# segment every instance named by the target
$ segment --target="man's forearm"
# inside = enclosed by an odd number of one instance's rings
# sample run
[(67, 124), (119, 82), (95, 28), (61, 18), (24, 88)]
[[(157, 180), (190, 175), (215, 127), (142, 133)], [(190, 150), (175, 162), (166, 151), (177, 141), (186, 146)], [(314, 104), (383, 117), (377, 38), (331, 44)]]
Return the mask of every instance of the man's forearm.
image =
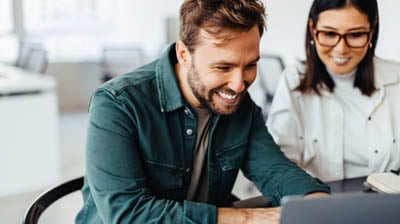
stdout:
[[(281, 207), (275, 207), (273, 208), (218, 208), (217, 215), (217, 224), (251, 224), (264, 223), (279, 224), (281, 212)], [(327, 196), (330, 194), (323, 192), (314, 192), (303, 196), (306, 198), (311, 198)]]
[(220, 224), (251, 224), (264, 223), (279, 224), (281, 211), (281, 207), (277, 207), (273, 208), (218, 208), (217, 215), (217, 223)]

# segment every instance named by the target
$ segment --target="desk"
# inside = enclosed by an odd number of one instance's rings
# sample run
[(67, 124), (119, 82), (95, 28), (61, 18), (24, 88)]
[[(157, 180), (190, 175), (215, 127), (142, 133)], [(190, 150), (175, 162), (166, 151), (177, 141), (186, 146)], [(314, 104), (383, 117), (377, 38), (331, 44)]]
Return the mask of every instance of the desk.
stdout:
[(57, 96), (55, 92), (56, 88), (56, 82), (52, 77), (34, 73), (10, 65), (0, 64), (0, 178), (1, 182), (0, 187), (0, 196), (32, 191), (42, 190), (58, 182), (60, 178), (60, 160), (58, 118)]
[[(327, 182), (325, 183), (330, 186), (332, 195), (333, 194), (338, 193), (361, 192), (365, 192), (368, 188), (364, 186), (364, 182), (366, 179), (366, 177), (358, 177), (360, 178), (346, 179), (337, 181)], [(257, 196), (251, 198), (233, 202), (233, 207), (242, 208), (263, 207), (267, 207), (271, 205), (269, 199), (263, 196)]]
[(363, 192), (367, 190), (368, 190), (368, 188), (364, 186), (364, 182), (366, 179), (366, 177), (361, 177), (357, 178), (347, 179), (344, 180), (328, 182), (325, 184), (328, 184), (330, 186), (332, 194), (336, 193), (355, 192)]

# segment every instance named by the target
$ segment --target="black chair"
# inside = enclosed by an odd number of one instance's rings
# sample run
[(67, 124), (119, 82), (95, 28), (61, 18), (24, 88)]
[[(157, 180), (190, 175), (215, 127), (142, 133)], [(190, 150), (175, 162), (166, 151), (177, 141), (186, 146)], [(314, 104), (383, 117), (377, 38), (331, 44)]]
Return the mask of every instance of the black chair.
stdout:
[(22, 222), (22, 224), (34, 224), (38, 223), (38, 221), (43, 212), (52, 204), (59, 199), (66, 195), (79, 190), (82, 188), (84, 181), (84, 177), (78, 177), (78, 178), (68, 181), (49, 189), (36, 198), (33, 203), (29, 206), (24, 215)]

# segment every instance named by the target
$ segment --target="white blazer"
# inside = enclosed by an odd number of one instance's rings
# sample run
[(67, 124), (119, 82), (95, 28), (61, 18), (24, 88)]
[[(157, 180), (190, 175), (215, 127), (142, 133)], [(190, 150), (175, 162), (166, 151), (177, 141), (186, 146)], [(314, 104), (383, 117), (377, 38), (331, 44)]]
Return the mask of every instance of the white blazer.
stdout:
[[(268, 115), (267, 126), (274, 139), (288, 158), (292, 160), (311, 174), (325, 181), (339, 180), (344, 178), (343, 125), (343, 113), (341, 105), (329, 91), (321, 89), (321, 97), (314, 93), (310, 94), (302, 94), (298, 91), (292, 91), (299, 83), (300, 79), (298, 68), (292, 66), (284, 72), (279, 83)], [(368, 154), (369, 162), (368, 167), (361, 171), (346, 170), (346, 176), (356, 177), (365, 176), (374, 172), (382, 172), (400, 168), (400, 64), (381, 59), (375, 58), (375, 75), (378, 100), (365, 123), (365, 127), (359, 127), (360, 131), (364, 133), (364, 144), (368, 148), (364, 151)]]

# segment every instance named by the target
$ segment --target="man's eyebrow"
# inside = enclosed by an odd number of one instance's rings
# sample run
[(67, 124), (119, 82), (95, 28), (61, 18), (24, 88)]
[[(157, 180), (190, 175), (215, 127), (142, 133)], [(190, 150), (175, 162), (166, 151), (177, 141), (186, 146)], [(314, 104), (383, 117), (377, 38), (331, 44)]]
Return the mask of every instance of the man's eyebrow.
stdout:
[(236, 65), (236, 63), (233, 63), (221, 60), (222, 61), (217, 61), (213, 62), (210, 64), (211, 66), (222, 65)]
[(248, 64), (253, 64), (258, 62), (260, 60), (260, 56), (259, 56), (254, 60), (252, 61)]
[[(229, 66), (236, 65), (238, 64), (236, 63), (229, 62), (227, 61), (222, 60), (220, 61), (216, 61), (211, 63), (210, 66), (221, 65)], [(246, 65), (248, 65), (256, 63), (260, 60), (260, 56), (257, 57), (257, 58), (251, 61)]]

